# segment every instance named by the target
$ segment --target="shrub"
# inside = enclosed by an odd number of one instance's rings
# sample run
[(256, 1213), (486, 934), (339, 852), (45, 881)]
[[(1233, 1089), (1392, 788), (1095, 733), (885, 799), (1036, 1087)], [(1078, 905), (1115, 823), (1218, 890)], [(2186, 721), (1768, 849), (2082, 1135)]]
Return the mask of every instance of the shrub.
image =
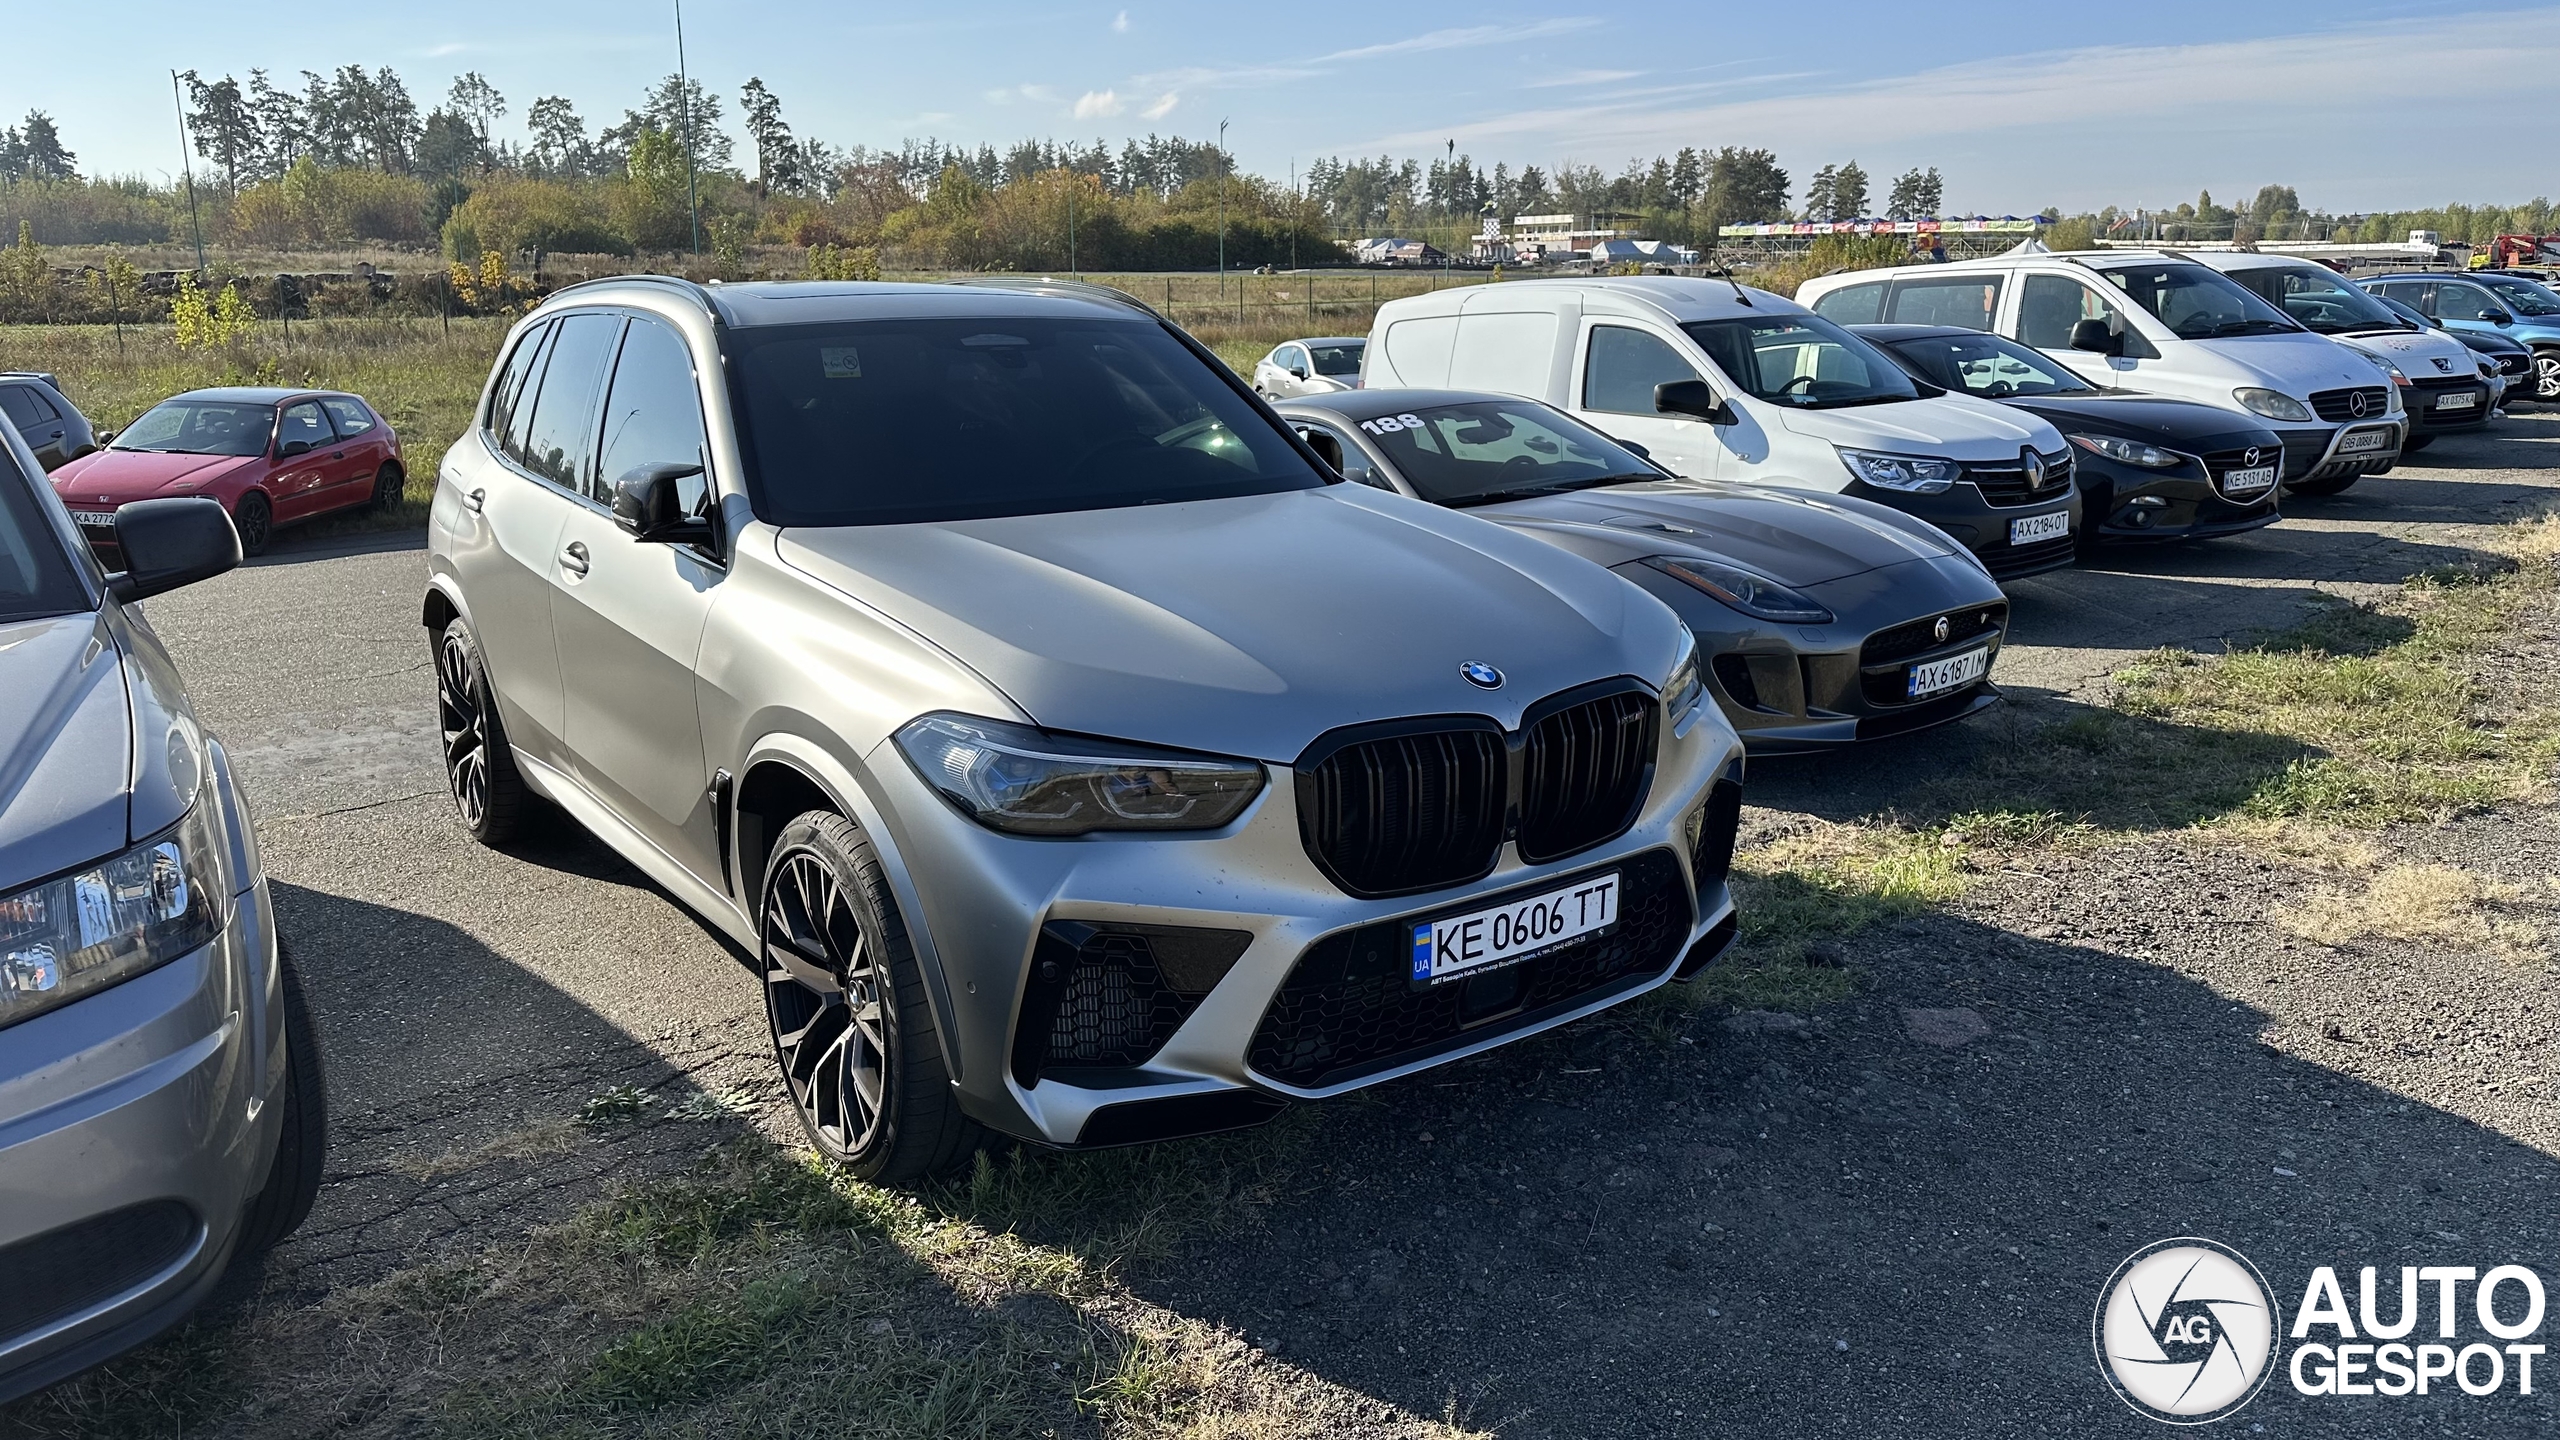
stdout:
[(442, 248), (450, 258), (464, 262), (492, 250), (513, 253), (526, 251), (630, 254), (631, 239), (616, 229), (594, 188), (551, 179), (499, 175), (490, 177), (457, 206), (442, 228)]

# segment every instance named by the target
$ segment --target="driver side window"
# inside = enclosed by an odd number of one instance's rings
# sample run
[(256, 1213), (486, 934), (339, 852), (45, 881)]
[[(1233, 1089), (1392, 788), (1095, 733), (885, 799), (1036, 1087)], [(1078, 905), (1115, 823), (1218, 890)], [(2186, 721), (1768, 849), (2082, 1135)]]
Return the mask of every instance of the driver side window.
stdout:
[(287, 407), (282, 413), (277, 439), (279, 453), (298, 442), (307, 450), (333, 443), (336, 437), (317, 401), (306, 401)]
[(2439, 319), (2480, 321), (2493, 307), (2493, 303), (2485, 290), (2473, 285), (2454, 283), (2439, 283), (2437, 288), (2436, 313)]
[(2104, 320), (2111, 331), (2123, 332), (2125, 328), (2120, 311), (2088, 286), (2061, 276), (2029, 274), (2022, 283), (2015, 339), (2031, 347), (2046, 350), (2069, 349), (2073, 327), (2084, 318)]
[(1648, 332), (1624, 326), (1604, 325), (1593, 328), (1588, 339), (1582, 399), (1584, 409), (1600, 412), (1649, 416), (1657, 414), (1654, 399), (1655, 386), (1668, 382), (1701, 379), (1694, 367), (1663, 339)]
[(1391, 492), (1395, 488), (1376, 468), (1361, 449), (1345, 437), (1327, 426), (1313, 422), (1298, 422), (1295, 427), (1300, 435), (1318, 455), (1347, 480)]

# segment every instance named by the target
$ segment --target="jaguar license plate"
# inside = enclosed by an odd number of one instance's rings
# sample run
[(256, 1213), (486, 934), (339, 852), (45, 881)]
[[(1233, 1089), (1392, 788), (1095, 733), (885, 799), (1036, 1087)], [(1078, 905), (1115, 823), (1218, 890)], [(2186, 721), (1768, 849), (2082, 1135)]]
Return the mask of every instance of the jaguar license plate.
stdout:
[(2345, 455), (2377, 453), (2390, 447), (2391, 431), (2383, 429), (2368, 429), (2350, 432), (2340, 442), (2338, 454)]
[(2067, 536), (2070, 530), (2070, 518), (2067, 510), (2013, 519), (2010, 528), (2010, 544), (2021, 545)]
[(2223, 474), (2222, 487), (2227, 494), (2250, 493), (2265, 489), (2276, 484), (2278, 469), (2274, 464), (2249, 468), (2228, 470)]
[(1414, 924), (1412, 931), (1412, 980), (1419, 985), (1438, 984), (1502, 964), (1525, 960), (1613, 929), (1618, 919), (1620, 873), (1613, 872), (1570, 883), (1548, 892), (1499, 906)]
[(2472, 409), (2478, 405), (2480, 398), (2479, 392), (2462, 391), (2448, 393), (2438, 396), (2434, 403), (2434, 408), (2440, 411)]
[(75, 523), (82, 526), (98, 528), (111, 528), (114, 522), (114, 512), (84, 511), (73, 511), (72, 515)]
[(1966, 652), (1949, 658), (1913, 665), (1908, 675), (1907, 698), (1915, 699), (1967, 686), (1984, 678), (1989, 668), (1991, 651), (1986, 648)]

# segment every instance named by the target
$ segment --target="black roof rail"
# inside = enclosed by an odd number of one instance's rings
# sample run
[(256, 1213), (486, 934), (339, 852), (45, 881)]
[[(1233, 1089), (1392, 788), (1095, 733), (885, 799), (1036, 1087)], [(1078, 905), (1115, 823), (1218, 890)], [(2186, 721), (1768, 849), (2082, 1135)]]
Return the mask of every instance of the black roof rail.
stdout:
[(715, 319), (726, 319), (713, 292), (701, 283), (680, 277), (646, 272), (595, 277), (571, 283), (553, 290), (545, 300), (583, 288), (620, 284), (641, 284), (662, 287), (679, 293), (698, 304)]
[(1130, 307), (1160, 321), (1166, 317), (1133, 294), (1114, 287), (1077, 280), (1063, 280), (1040, 276), (988, 275), (952, 278), (945, 283), (957, 286), (1008, 290), (1086, 299)]

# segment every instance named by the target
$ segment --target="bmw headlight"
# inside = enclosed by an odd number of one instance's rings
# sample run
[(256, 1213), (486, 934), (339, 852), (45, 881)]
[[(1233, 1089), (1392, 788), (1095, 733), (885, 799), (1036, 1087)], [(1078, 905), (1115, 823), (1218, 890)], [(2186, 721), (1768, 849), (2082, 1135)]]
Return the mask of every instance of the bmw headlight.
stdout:
[(1829, 624), (1835, 617), (1826, 607), (1797, 591), (1740, 567), (1698, 558), (1663, 556), (1649, 558), (1642, 562), (1697, 589), (1738, 611), (1764, 620), (1798, 624)]
[(224, 927), (230, 903), (219, 846), (206, 817), (213, 801), (202, 798), (177, 826), (122, 853), (0, 898), (0, 1026), (6, 1026), (86, 997), (166, 963), (212, 941)]
[(1661, 690), (1671, 730), (1676, 734), (1696, 711), (1704, 695), (1695, 636), (1683, 625), (1684, 644), (1680, 657), (1662, 683)]
[(2183, 456), (2158, 447), (2113, 436), (2089, 434), (2071, 434), (2066, 437), (2080, 447), (2108, 459), (2135, 466), (2151, 468), (2170, 468), (2182, 463)]
[(1921, 494), (1941, 493), (1950, 488), (1962, 471), (1959, 462), (1944, 458), (1901, 455), (1840, 448), (1838, 453), (1851, 473), (1862, 481), (1882, 489)]
[(1222, 827), (1242, 812), (1266, 783), (1261, 764), (1159, 749), (1138, 744), (1052, 735), (1030, 727), (962, 715), (935, 714), (911, 722), (894, 736), (900, 749), (922, 778), (962, 811), (991, 828), (1026, 835), (1071, 836), (1098, 830), (1204, 830)]
[(2233, 391), (2235, 400), (2246, 410), (2266, 418), (2298, 423), (2311, 421), (2316, 418), (2308, 406), (2301, 401), (2278, 391), (2253, 387), (2241, 387)]

